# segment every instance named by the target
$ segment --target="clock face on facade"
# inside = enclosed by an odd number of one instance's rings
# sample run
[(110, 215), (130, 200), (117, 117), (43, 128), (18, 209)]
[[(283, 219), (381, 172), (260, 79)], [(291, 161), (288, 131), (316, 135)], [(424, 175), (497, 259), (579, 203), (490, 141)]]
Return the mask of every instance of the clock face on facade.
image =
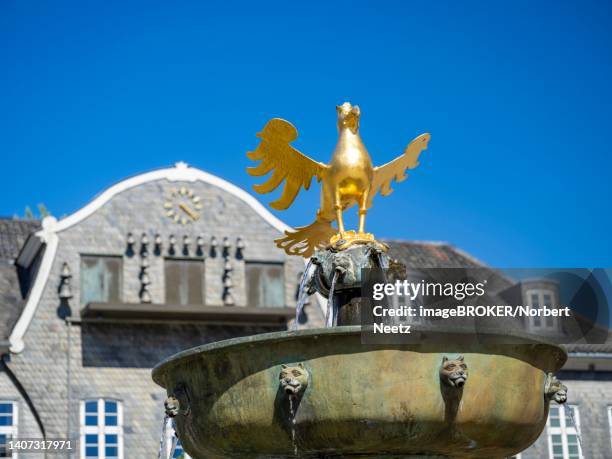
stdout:
[(197, 221), (200, 217), (200, 213), (203, 206), (200, 198), (190, 189), (184, 186), (179, 188), (171, 188), (164, 204), (165, 216), (177, 223), (185, 225)]

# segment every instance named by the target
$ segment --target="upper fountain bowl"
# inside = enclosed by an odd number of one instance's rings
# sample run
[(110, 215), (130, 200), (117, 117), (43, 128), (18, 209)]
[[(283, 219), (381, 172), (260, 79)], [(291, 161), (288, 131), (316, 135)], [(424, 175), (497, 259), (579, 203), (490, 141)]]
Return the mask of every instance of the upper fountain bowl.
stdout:
[(517, 344), (498, 344), (495, 333), (480, 333), (478, 341), (456, 332), (437, 329), (424, 334), (424, 342), (408, 345), (362, 345), (359, 326), (272, 333), (233, 339), (197, 347), (180, 353), (159, 364), (153, 371), (153, 379), (178, 400), (176, 423), (178, 435), (186, 451), (195, 458), (343, 457), (347, 456), (370, 457), (507, 457), (528, 447), (540, 434), (546, 423), (550, 398), (545, 392), (550, 386), (549, 372), (556, 372), (567, 359), (562, 348), (531, 338), (517, 338)]

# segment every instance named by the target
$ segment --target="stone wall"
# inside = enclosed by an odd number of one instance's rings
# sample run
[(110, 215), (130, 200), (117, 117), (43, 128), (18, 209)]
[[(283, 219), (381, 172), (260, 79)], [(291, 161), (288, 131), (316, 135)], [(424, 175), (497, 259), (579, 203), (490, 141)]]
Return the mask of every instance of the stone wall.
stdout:
[[(583, 449), (583, 458), (588, 459), (612, 459), (612, 448), (611, 427), (608, 415), (608, 407), (612, 406), (612, 372), (593, 373), (588, 372), (567, 374), (561, 372), (559, 377), (568, 388), (568, 404), (577, 406), (580, 418), (580, 427)], [(540, 459), (549, 457), (549, 442), (546, 428), (535, 444), (522, 453), (521, 459)]]
[[(42, 435), (39, 426), (28, 404), (11, 380), (9, 376), (4, 370), (0, 368), (0, 400), (16, 402), (17, 410), (17, 431), (19, 438), (41, 439)], [(20, 454), (18, 458), (23, 459), (40, 458), (40, 455), (34, 455)]]
[[(78, 320), (80, 307), (80, 258), (82, 254), (123, 256), (121, 301), (127, 303), (140, 303), (140, 242), (142, 232), (149, 236), (151, 294), (153, 303), (163, 303), (165, 299), (164, 259), (168, 254), (170, 236), (174, 235), (180, 248), (174, 256), (181, 256), (183, 236), (188, 235), (191, 241), (188, 257), (194, 257), (197, 236), (203, 236), (207, 249), (203, 255), (205, 266), (206, 305), (224, 307), (222, 295), (223, 256), (212, 257), (208, 248), (213, 235), (221, 245), (225, 237), (230, 243), (235, 307), (247, 306), (243, 263), (250, 261), (284, 262), (285, 304), (293, 307), (298, 276), (305, 266), (300, 258), (288, 257), (272, 243), (281, 234), (241, 199), (216, 186), (203, 182), (172, 182), (164, 179), (145, 183), (120, 193), (84, 220), (59, 233), (59, 246), (50, 275), (34, 317), (24, 337), (25, 347), (23, 352), (12, 357), (11, 367), (34, 401), (49, 437), (79, 437), (79, 402), (88, 398), (110, 398), (122, 401), (124, 408), (125, 458), (153, 457), (157, 454), (163, 409), (164, 392), (151, 381), (151, 368), (154, 363), (180, 350), (211, 341), (272, 330), (268, 328), (187, 324), (98, 324), (74, 322), (71, 326), (59, 317), (60, 303), (58, 291), (63, 263), (68, 264), (72, 275), (71, 286), (73, 296), (68, 303), (73, 317)], [(185, 186), (201, 198), (203, 206), (199, 220), (184, 225), (175, 223), (165, 215), (164, 205), (171, 188)], [(235, 256), (235, 243), (240, 236), (245, 246), (241, 258)], [(135, 240), (134, 253), (127, 251), (127, 233), (132, 233)], [(154, 253), (154, 238), (159, 233), (163, 242), (159, 253)], [(314, 301), (309, 312), (320, 321), (320, 313)], [(0, 391), (10, 387), (0, 380)]]

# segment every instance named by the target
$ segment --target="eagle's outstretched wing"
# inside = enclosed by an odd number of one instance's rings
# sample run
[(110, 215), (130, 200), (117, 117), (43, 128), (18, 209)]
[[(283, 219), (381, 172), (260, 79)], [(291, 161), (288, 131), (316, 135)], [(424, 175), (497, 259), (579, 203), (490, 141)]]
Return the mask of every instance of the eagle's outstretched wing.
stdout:
[(290, 255), (299, 255), (307, 258), (311, 257), (316, 249), (322, 249), (328, 244), (330, 239), (338, 231), (332, 226), (329, 221), (318, 219), (310, 225), (296, 228), (292, 231), (285, 231), (285, 236), (275, 240), (276, 245)]
[(384, 196), (388, 195), (392, 192), (391, 185), (391, 181), (401, 182), (406, 178), (405, 171), (409, 169), (413, 169), (419, 165), (418, 158), (422, 151), (426, 149), (430, 138), (430, 134), (426, 133), (415, 138), (406, 148), (403, 154), (390, 162), (384, 165), (374, 168), (374, 172), (372, 184), (369, 195), (369, 202), (368, 207), (370, 206), (373, 198), (378, 193)]
[(254, 186), (255, 191), (261, 194), (268, 193), (277, 188), (284, 179), (285, 181), (281, 198), (269, 204), (273, 208), (279, 210), (287, 209), (295, 199), (301, 187), (308, 190), (313, 176), (319, 181), (322, 179), (323, 173), (329, 166), (315, 161), (304, 155), (289, 144), (297, 138), (297, 130), (292, 124), (284, 120), (276, 118), (269, 121), (261, 132), (256, 135), (262, 140), (255, 150), (247, 153), (248, 157), (255, 161), (262, 161), (259, 165), (247, 169), (249, 174), (255, 176), (263, 176), (273, 170), (272, 176), (264, 183)]

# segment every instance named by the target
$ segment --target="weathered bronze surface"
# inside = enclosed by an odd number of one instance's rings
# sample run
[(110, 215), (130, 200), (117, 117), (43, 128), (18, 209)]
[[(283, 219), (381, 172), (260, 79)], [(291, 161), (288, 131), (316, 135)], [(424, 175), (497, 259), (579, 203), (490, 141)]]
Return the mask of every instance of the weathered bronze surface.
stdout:
[[(441, 330), (424, 333), (421, 343), (408, 345), (362, 345), (359, 326), (274, 333), (222, 341), (184, 351), (158, 365), (153, 372), (153, 379), (172, 395), (177, 387), (180, 399), (189, 401), (188, 414), (175, 416), (179, 437), (186, 451), (195, 458), (344, 457), (408, 457), (419, 454), (440, 457), (502, 458), (517, 453), (531, 444), (540, 434), (546, 423), (552, 388), (547, 375), (558, 370), (566, 360), (565, 352), (556, 346), (527, 337), (519, 338), (524, 344), (496, 344), (496, 335), (481, 333), (479, 339)], [(288, 397), (280, 375), (284, 370), (302, 368), (293, 383), (301, 397)], [(444, 382), (447, 373), (457, 382), (462, 378), (462, 384), (449, 385)], [(445, 363), (452, 362), (460, 367), (441, 371)]]
[[(337, 107), (339, 139), (329, 164), (314, 161), (290, 145), (297, 137), (297, 130), (291, 123), (277, 118), (270, 120), (258, 135), (261, 141), (255, 150), (246, 154), (251, 160), (260, 161), (259, 165), (248, 169), (250, 175), (263, 176), (272, 172), (270, 177), (264, 184), (254, 186), (255, 191), (262, 194), (274, 191), (284, 180), (285, 184), (281, 197), (269, 205), (275, 209), (284, 210), (292, 204), (301, 188), (308, 190), (313, 177), (322, 182), (321, 203), (315, 222), (307, 226), (296, 228), (296, 232), (286, 232), (286, 237), (276, 240), (277, 245), (289, 254), (310, 257), (316, 248), (331, 246), (346, 248), (354, 244), (376, 243), (374, 236), (365, 232), (365, 220), (367, 211), (372, 205), (374, 196), (379, 193), (384, 196), (391, 194), (391, 181), (400, 182), (406, 178), (405, 171), (418, 166), (418, 157), (427, 146), (431, 135), (423, 134), (414, 139), (405, 149), (403, 155), (382, 166), (374, 167), (372, 161), (359, 133), (361, 109), (347, 102)], [(359, 221), (358, 231), (346, 231), (341, 213), (354, 205), (358, 205)], [(338, 229), (331, 227), (332, 221), (337, 221)]]
[(316, 267), (315, 274), (313, 280), (313, 286), (316, 291), (325, 297), (329, 296), (330, 283), (336, 271), (339, 275), (334, 289), (335, 293), (345, 291), (349, 292), (351, 297), (357, 296), (361, 296), (362, 278), (363, 269), (381, 268), (381, 264), (386, 262), (387, 258), (385, 254), (376, 246), (372, 244), (353, 246), (339, 252), (329, 250), (317, 251), (311, 260)]

